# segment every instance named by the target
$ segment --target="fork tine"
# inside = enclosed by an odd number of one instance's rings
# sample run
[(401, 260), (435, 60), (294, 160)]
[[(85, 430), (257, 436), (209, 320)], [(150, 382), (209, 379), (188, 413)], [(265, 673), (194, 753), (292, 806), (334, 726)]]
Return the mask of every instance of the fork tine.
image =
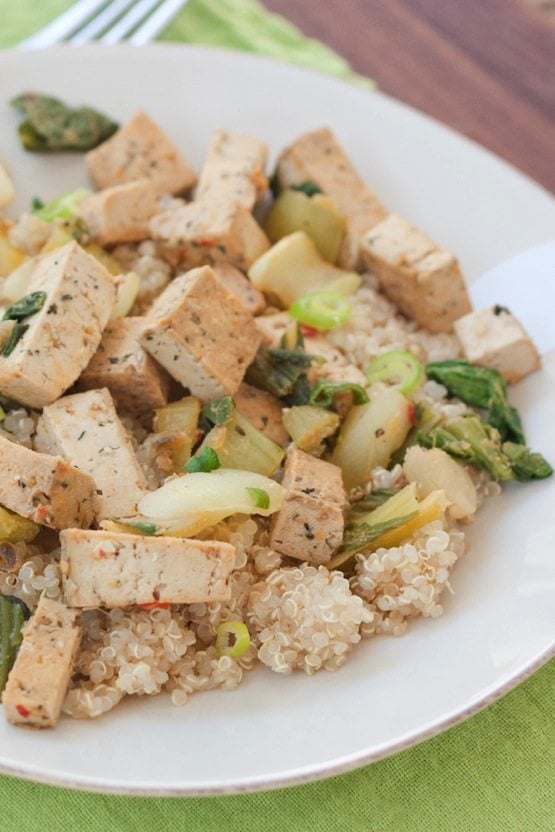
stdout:
[(154, 39), (166, 26), (170, 22), (180, 9), (186, 5), (189, 0), (165, 0), (159, 7), (130, 37), (128, 41), (135, 45), (142, 45)]
[(115, 23), (99, 40), (106, 45), (111, 45), (116, 43), (123, 39), (135, 26), (143, 20), (143, 18), (157, 6), (160, 0), (138, 0), (122, 18)]
[(20, 43), (19, 47), (25, 49), (39, 48), (51, 46), (61, 42), (106, 3), (106, 0), (79, 0), (64, 13), (36, 33)]
[(75, 34), (69, 38), (69, 42), (75, 45), (81, 45), (88, 42), (93, 39), (100, 33), (104, 31), (110, 24), (126, 11), (134, 2), (134, 0), (112, 0), (100, 13), (93, 18), (81, 29)]

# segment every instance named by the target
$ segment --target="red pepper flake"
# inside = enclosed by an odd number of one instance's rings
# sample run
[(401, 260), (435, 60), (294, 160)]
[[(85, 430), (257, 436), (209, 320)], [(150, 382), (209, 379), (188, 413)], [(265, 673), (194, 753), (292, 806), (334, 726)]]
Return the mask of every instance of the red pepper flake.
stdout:
[(163, 602), (155, 602), (157, 601), (148, 603), (135, 605), (140, 609), (148, 611), (155, 609), (169, 609), (171, 603)]
[(414, 425), (416, 418), (416, 407), (414, 403), (410, 402), (409, 402), (407, 406), (408, 418), (410, 425)]
[(16, 707), (17, 712), (24, 718), (26, 718), (30, 716), (30, 711), (24, 706), (20, 704), (17, 704)]
[(303, 336), (308, 337), (314, 337), (318, 335), (320, 331), (316, 328), (305, 324), (301, 324), (300, 327)]
[(210, 237), (200, 237), (202, 238), (198, 238), (197, 242), (200, 246), (209, 247), (213, 246), (214, 244), (214, 238)]
[(44, 517), (47, 513), (47, 509), (44, 505), (39, 505), (37, 508), (37, 515), (40, 517)]
[(102, 558), (105, 557), (106, 557), (106, 552), (103, 548), (99, 547), (97, 550), (98, 557)]

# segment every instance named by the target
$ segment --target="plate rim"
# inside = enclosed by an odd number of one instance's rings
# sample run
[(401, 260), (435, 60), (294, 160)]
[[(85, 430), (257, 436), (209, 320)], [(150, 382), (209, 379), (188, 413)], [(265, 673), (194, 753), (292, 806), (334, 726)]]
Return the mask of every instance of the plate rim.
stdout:
[[(372, 751), (359, 751), (332, 761), (295, 768), (280, 774), (271, 774), (225, 781), (219, 785), (209, 782), (204, 786), (173, 783), (166, 786), (156, 783), (135, 783), (118, 779), (103, 780), (97, 776), (65, 774), (61, 772), (50, 773), (44, 766), (34, 766), (30, 764), (10, 764), (0, 759), (0, 774), (43, 784), (94, 793), (115, 794), (131, 796), (181, 797), (222, 796), (268, 791), (292, 787), (340, 775), (397, 754), (431, 738), (461, 723), (499, 699), (523, 682), (555, 657), (555, 635), (549, 646), (534, 656), (501, 682), (490, 687), (469, 704), (450, 712), (397, 740), (383, 745)], [(315, 69), (274, 57), (221, 47), (175, 42), (156, 42), (139, 47), (124, 43), (111, 46), (100, 44), (89, 44), (79, 47), (80, 53), (105, 51), (130, 52), (137, 54), (137, 50), (155, 52), (196, 52), (203, 55), (226, 55), (229, 60), (255, 64), (262, 62), (303, 75), (307, 74), (356, 93), (375, 95), (451, 134), (494, 162), (505, 167), (555, 203), (554, 195), (550, 190), (513, 164), (471, 138), (436, 118), (376, 88), (365, 88), (350, 81)], [(39, 56), (74, 51), (76, 47), (69, 44), (31, 51)], [(0, 65), (28, 54), (15, 48), (0, 50)]]

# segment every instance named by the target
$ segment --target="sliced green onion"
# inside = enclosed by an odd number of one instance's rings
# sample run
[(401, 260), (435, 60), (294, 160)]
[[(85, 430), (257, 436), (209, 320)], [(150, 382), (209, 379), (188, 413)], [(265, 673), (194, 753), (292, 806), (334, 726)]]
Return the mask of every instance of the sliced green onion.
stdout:
[(396, 388), (403, 394), (409, 394), (417, 388), (424, 378), (424, 368), (420, 361), (410, 352), (401, 350), (392, 350), (375, 357), (366, 371), (367, 379), (370, 384), (380, 381), (385, 382)]
[(315, 328), (327, 330), (336, 328), (346, 323), (350, 316), (352, 309), (351, 304), (339, 292), (325, 291), (318, 291), (309, 293), (298, 298), (294, 301), (289, 310), (291, 316), (302, 323)]
[(334, 404), (334, 395), (348, 392), (352, 393), (353, 402), (356, 405), (366, 404), (369, 400), (368, 395), (362, 386), (352, 382), (335, 383), (325, 379), (318, 379), (311, 388), (309, 400), (309, 404), (328, 408)]
[(250, 645), (250, 635), (247, 626), (239, 620), (223, 622), (218, 625), (216, 632), (216, 649), (221, 656), (228, 656), (232, 658), (238, 658), (244, 654), (248, 649)]
[(48, 203), (35, 208), (33, 203), (33, 213), (41, 219), (47, 222), (52, 222), (57, 219), (69, 219), (76, 214), (79, 204), (92, 193), (88, 188), (79, 188), (63, 194)]
[(252, 500), (254, 505), (258, 508), (266, 509), (269, 508), (270, 502), (269, 494), (265, 490), (251, 487), (247, 487), (246, 490)]
[(188, 473), (207, 472), (220, 468), (221, 464), (217, 453), (212, 447), (205, 447), (198, 456), (194, 456), (185, 464), (184, 468)]

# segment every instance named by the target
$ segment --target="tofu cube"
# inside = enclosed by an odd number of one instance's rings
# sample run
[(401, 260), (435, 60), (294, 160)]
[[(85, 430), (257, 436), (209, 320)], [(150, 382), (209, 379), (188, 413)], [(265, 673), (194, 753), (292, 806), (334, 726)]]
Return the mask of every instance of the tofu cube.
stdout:
[(107, 389), (89, 391), (64, 397), (44, 409), (37, 426), (35, 445), (39, 450), (60, 455), (91, 476), (96, 484), (94, 503), (98, 520), (127, 516), (136, 512), (138, 501), (146, 492), (146, 481), (131, 444), (128, 434), (117, 415), (112, 397)]
[(38, 259), (27, 292), (41, 291), (46, 293), (46, 299), (41, 309), (23, 322), (28, 327), (9, 356), (0, 355), (0, 393), (25, 405), (40, 408), (56, 400), (74, 383), (95, 353), (115, 302), (116, 290), (113, 278), (97, 260), (88, 254), (74, 241)]
[(147, 178), (107, 188), (88, 197), (79, 205), (79, 215), (84, 221), (92, 237), (101, 245), (139, 241), (148, 238), (150, 231), (149, 227), (150, 219), (157, 213), (159, 196), (155, 186)]
[(256, 428), (275, 443), (283, 447), (289, 444), (290, 440), (289, 436), (283, 425), (281, 404), (275, 396), (265, 390), (261, 390), (243, 382), (234, 395), (234, 399), (237, 411), (243, 416)]
[(273, 549), (289, 557), (317, 564), (326, 564), (343, 541), (344, 520), (343, 511), (346, 499), (340, 470), (337, 466), (294, 448), (287, 456), (282, 484), (287, 490), (285, 503), (278, 513), (273, 516), (270, 532), (270, 544)]
[(196, 184), (196, 176), (195, 172), (163, 130), (144, 111), (139, 111), (132, 119), (121, 127), (112, 137), (85, 155), (85, 159), (90, 177), (98, 188), (102, 189), (146, 178), (152, 182), (159, 194), (180, 194), (191, 189)]
[(461, 343), (464, 355), (471, 363), (498, 370), (508, 382), (515, 383), (527, 375), (540, 368), (541, 362), (538, 350), (517, 318), (505, 307), (497, 305), (492, 307), (475, 311), (458, 319), (453, 327)]
[(270, 247), (270, 242), (250, 212), (239, 204), (214, 199), (197, 201), (162, 212), (152, 219), (150, 225), (152, 238), (159, 242), (166, 257), (177, 266), (189, 268), (207, 263), (216, 264), (222, 262), (228, 262), (245, 272), (256, 259)]
[(95, 518), (94, 508), (95, 484), (91, 476), (58, 457), (36, 452), (0, 436), (0, 504), (22, 516), (53, 529), (90, 526)]
[(79, 530), (71, 529), (61, 535), (61, 567), (64, 578), (64, 597), (71, 607), (123, 607), (136, 604), (221, 602), (230, 599), (229, 577), (235, 565), (235, 548), (228, 543), (216, 541), (204, 541), (167, 537), (146, 537), (134, 534), (93, 531), (83, 533)]
[(472, 307), (459, 265), (454, 255), (438, 246), (426, 235), (399, 216), (392, 214), (378, 224), (367, 234), (362, 243), (362, 255), (366, 267), (376, 275), (384, 292), (398, 307), (401, 312), (432, 333), (452, 331), (454, 321), (471, 311)]
[(98, 349), (79, 379), (79, 387), (83, 390), (108, 388), (118, 408), (138, 415), (166, 405), (168, 400), (171, 378), (166, 372), (143, 348), (140, 341), (147, 319), (140, 317), (124, 317), (112, 321), (105, 330)]
[(213, 266), (214, 273), (219, 282), (238, 299), (248, 312), (253, 315), (258, 315), (262, 313), (266, 307), (266, 302), (264, 296), (253, 284), (248, 277), (235, 267), (228, 263), (218, 263)]
[(280, 188), (287, 188), (306, 181), (311, 181), (318, 185), (324, 193), (333, 198), (341, 212), (347, 218), (347, 230), (338, 262), (345, 269), (357, 269), (360, 259), (360, 237), (387, 216), (387, 211), (379, 199), (358, 174), (344, 150), (330, 129), (321, 128), (302, 135), (282, 152), (278, 160), (277, 171)]
[(200, 175), (195, 199), (213, 198), (224, 203), (236, 203), (251, 212), (257, 200), (268, 189), (268, 182), (264, 172), (268, 151), (267, 145), (255, 137), (247, 134), (234, 132), (220, 128), (215, 131)]
[(252, 317), (241, 305), (238, 300), (219, 283), (210, 267), (202, 267), (188, 272), (174, 279), (155, 302), (149, 314), (150, 324), (146, 326), (142, 338), (143, 346), (169, 373), (195, 396), (204, 401), (235, 393), (241, 382), (247, 368), (254, 358), (260, 339)]
[(80, 644), (82, 632), (79, 623), (79, 612), (68, 608), (63, 604), (43, 596), (30, 620), (24, 625), (23, 640), (10, 674), (2, 698), (6, 718), (15, 725), (24, 725), (35, 728), (54, 727), (58, 722)]

